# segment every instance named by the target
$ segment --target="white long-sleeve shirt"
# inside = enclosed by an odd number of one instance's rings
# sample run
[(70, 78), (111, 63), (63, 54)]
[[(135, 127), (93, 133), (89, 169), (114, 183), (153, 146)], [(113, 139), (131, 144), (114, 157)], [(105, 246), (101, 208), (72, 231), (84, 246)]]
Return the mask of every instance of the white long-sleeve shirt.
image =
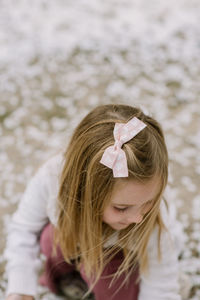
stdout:
[[(16, 293), (37, 296), (38, 272), (41, 266), (39, 258), (40, 247), (39, 244), (39, 236), (44, 226), (49, 222), (56, 226), (57, 218), (55, 211), (56, 200), (59, 187), (59, 177), (61, 173), (63, 162), (63, 155), (59, 154), (49, 160), (42, 166), (31, 180), (28, 185), (21, 200), (17, 210), (12, 217), (12, 221), (8, 229), (7, 241), (7, 245), (4, 253), (7, 260), (6, 272), (8, 279), (8, 284), (6, 294)], [(176, 225), (175, 220), (171, 219), (163, 203), (161, 205), (161, 213), (166, 226), (168, 227), (169, 233), (163, 232), (161, 238), (161, 246), (162, 260), (158, 261), (157, 247), (158, 235), (156, 227), (151, 236), (148, 245), (149, 272), (141, 275), (139, 300), (180, 300), (178, 278), (178, 265), (176, 249), (173, 246), (173, 231)]]

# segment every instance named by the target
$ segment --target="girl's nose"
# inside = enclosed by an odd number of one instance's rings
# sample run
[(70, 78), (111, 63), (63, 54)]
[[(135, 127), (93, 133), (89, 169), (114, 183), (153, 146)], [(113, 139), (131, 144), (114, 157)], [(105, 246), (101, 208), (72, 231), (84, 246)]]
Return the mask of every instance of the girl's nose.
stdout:
[(137, 215), (130, 217), (127, 219), (127, 222), (129, 225), (133, 223), (139, 223), (143, 220), (143, 216), (141, 214), (137, 214)]

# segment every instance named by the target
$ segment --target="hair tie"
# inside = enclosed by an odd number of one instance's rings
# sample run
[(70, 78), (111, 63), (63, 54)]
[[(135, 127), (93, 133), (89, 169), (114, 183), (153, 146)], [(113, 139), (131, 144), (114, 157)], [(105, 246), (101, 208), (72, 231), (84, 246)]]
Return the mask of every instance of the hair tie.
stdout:
[(127, 160), (125, 152), (121, 149), (122, 145), (130, 140), (146, 127), (146, 124), (145, 124), (137, 118), (133, 117), (131, 120), (124, 124), (125, 123), (115, 123), (114, 131), (113, 131), (115, 142), (113, 146), (109, 146), (109, 147), (105, 149), (104, 153), (100, 161), (100, 163), (104, 165), (113, 170), (113, 176), (116, 177), (128, 177), (128, 173)]

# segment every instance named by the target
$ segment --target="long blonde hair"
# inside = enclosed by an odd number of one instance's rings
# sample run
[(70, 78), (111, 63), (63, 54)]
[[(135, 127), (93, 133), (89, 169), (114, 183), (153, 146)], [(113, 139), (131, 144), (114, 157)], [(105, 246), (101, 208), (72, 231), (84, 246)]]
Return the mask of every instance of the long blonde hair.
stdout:
[[(167, 182), (168, 174), (168, 156), (163, 134), (162, 130), (158, 122), (149, 116), (145, 115), (140, 109), (125, 105), (103, 105), (97, 107), (93, 110), (83, 119), (75, 130), (68, 147), (64, 155), (65, 161), (60, 180), (60, 186), (57, 205), (58, 221), (55, 231), (55, 246), (58, 242), (65, 260), (69, 263), (74, 259), (76, 264), (83, 263), (86, 276), (95, 282), (99, 279), (105, 266), (114, 255), (122, 249), (124, 253), (124, 259), (118, 270), (114, 276), (116, 278), (125, 272), (130, 275), (131, 270), (139, 264), (140, 273), (147, 270), (148, 266), (147, 246), (149, 238), (156, 225), (158, 226), (159, 238), (164, 226), (160, 213), (160, 202), (162, 194)], [(160, 180), (160, 192), (151, 209), (146, 215), (142, 222), (138, 224), (133, 224), (118, 233), (118, 241), (112, 246), (105, 249), (104, 244), (115, 231), (102, 221), (102, 216), (105, 208), (109, 202), (114, 185), (117, 179), (113, 177), (112, 170), (99, 163), (105, 149), (114, 144), (113, 130), (116, 122), (125, 123), (134, 116), (143, 121), (148, 126), (131, 140), (122, 146), (126, 154), (129, 172), (128, 180), (136, 180), (145, 183), (156, 175)], [(157, 246), (160, 253), (160, 241)]]

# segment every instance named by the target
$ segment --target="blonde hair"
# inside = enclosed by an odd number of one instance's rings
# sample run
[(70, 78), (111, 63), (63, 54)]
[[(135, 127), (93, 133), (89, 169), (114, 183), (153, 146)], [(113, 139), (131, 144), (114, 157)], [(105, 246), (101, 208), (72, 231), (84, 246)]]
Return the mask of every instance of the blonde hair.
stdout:
[[(79, 263), (83, 263), (86, 276), (92, 280), (95, 284), (100, 277), (105, 266), (112, 257), (122, 249), (124, 253), (124, 259), (118, 270), (113, 276), (116, 278), (126, 271), (128, 277), (133, 269), (139, 264), (140, 273), (147, 270), (148, 266), (147, 246), (149, 237), (157, 224), (159, 234), (158, 253), (160, 253), (160, 235), (164, 227), (159, 209), (161, 197), (167, 182), (168, 174), (168, 156), (163, 134), (162, 130), (158, 122), (149, 116), (145, 115), (140, 109), (125, 105), (103, 105), (97, 107), (93, 110), (83, 119), (75, 130), (68, 147), (64, 155), (65, 161), (60, 180), (60, 186), (57, 205), (58, 223), (55, 232), (55, 246), (58, 242), (65, 259), (69, 264), (74, 259), (78, 267)], [(113, 177), (112, 170), (99, 163), (105, 149), (114, 144), (113, 130), (116, 122), (125, 123), (134, 116), (143, 121), (148, 126), (131, 140), (122, 146), (126, 154), (128, 166), (129, 174), (128, 180), (136, 180), (145, 183), (156, 175), (160, 180), (160, 192), (151, 209), (145, 216), (142, 222), (138, 224), (133, 224), (124, 229), (119, 232), (117, 243), (110, 247), (105, 249), (104, 244), (115, 231), (106, 224), (102, 222), (102, 218), (105, 207), (108, 205), (114, 185), (117, 179)]]

